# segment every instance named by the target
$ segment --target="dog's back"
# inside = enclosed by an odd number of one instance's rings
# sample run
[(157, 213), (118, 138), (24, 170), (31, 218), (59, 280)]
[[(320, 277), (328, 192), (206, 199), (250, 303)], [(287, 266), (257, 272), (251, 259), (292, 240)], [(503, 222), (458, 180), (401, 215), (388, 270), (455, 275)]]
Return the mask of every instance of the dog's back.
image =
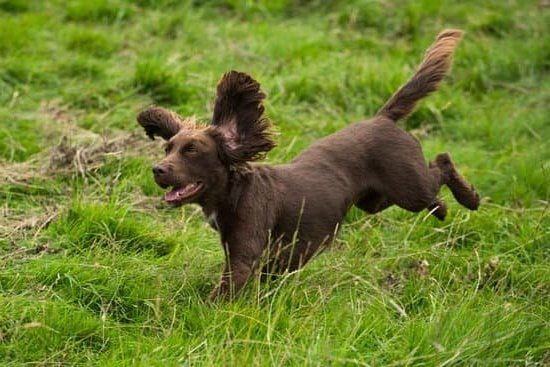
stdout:
[[(458, 30), (445, 30), (438, 35), (435, 42), (427, 51), (423, 60), (413, 77), (396, 92), (385, 104), (380, 110), (375, 118), (365, 123), (353, 124), (331, 135), (317, 141), (310, 147), (297, 156), (292, 163), (310, 169), (310, 173), (317, 169), (321, 172), (332, 172), (336, 177), (345, 181), (345, 177), (355, 176), (361, 174), (364, 183), (368, 185), (368, 177), (361, 173), (374, 169), (382, 162), (397, 162), (399, 157), (411, 156), (416, 157), (420, 151), (420, 147), (417, 141), (408, 134), (397, 128), (394, 123), (412, 113), (418, 101), (436, 90), (441, 81), (449, 71), (452, 61), (452, 54), (463, 33)], [(362, 180), (354, 180), (356, 185)]]

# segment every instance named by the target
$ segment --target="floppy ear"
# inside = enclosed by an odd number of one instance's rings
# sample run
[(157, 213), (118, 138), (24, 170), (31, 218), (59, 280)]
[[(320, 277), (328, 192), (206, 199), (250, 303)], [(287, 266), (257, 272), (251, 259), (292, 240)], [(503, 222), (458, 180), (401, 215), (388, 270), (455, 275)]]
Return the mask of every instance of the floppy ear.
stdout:
[(147, 135), (153, 140), (155, 136), (159, 136), (166, 140), (168, 140), (178, 132), (182, 127), (183, 120), (176, 113), (159, 107), (150, 107), (140, 113), (137, 117), (137, 121), (144, 129)]
[(215, 130), (223, 139), (222, 145), (228, 157), (232, 163), (241, 163), (262, 158), (264, 154), (272, 149), (276, 145), (269, 130), (271, 125), (268, 119), (263, 116), (264, 108), (262, 102), (266, 95), (260, 90), (260, 84), (246, 73), (231, 71), (224, 75), (218, 84), (212, 123)]

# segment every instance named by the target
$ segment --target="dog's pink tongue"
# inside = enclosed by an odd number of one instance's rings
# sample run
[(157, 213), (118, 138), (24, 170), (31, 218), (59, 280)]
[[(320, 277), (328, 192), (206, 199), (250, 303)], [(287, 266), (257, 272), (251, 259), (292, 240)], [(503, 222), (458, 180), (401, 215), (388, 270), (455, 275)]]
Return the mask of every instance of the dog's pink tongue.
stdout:
[(197, 183), (193, 183), (181, 188), (176, 188), (169, 192), (165, 194), (165, 201), (170, 202), (181, 200), (196, 192), (198, 188), (199, 187)]
[(164, 200), (168, 202), (177, 200), (179, 197), (179, 192), (180, 192), (185, 188), (178, 188), (180, 189), (174, 188), (173, 190), (165, 194)]

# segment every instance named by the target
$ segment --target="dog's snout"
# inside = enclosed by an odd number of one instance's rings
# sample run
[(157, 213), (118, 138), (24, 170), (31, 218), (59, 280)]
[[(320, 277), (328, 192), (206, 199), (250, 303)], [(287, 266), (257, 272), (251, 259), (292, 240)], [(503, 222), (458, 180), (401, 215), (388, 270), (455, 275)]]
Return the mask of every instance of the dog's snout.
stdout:
[(167, 172), (166, 168), (160, 165), (155, 165), (152, 169), (152, 171), (155, 176), (159, 176), (165, 174)]

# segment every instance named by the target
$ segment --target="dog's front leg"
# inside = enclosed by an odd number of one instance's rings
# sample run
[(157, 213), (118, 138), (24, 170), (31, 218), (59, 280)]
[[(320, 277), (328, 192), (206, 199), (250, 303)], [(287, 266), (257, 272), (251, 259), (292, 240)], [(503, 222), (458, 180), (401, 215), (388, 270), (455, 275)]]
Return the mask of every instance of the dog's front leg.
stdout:
[(254, 272), (257, 261), (249, 258), (245, 259), (236, 257), (230, 255), (226, 261), (226, 265), (222, 274), (220, 282), (210, 294), (210, 300), (213, 301), (221, 299), (227, 300), (228, 299), (232, 299), (242, 288)]
[(232, 227), (226, 232), (222, 230), (221, 237), (225, 255), (225, 267), (219, 283), (210, 295), (210, 300), (231, 299), (241, 290), (247, 281), (254, 273), (257, 269), (261, 261), (266, 246), (268, 242), (267, 234), (269, 231), (258, 225), (256, 221), (249, 220), (240, 222)]

